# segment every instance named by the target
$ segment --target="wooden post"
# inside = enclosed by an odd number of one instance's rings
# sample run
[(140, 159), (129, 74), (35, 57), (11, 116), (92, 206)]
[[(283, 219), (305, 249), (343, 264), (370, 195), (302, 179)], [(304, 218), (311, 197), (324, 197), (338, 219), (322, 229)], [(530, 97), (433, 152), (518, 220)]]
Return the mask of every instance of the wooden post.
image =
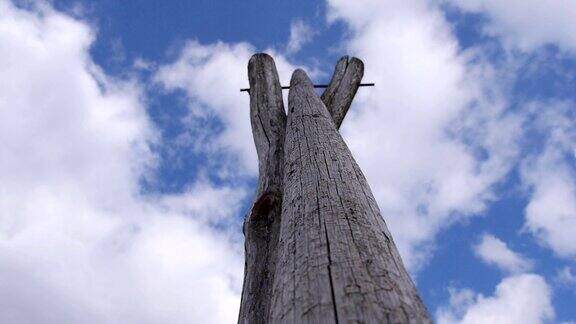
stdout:
[[(260, 183), (257, 198), (245, 225), (246, 241), (246, 273), (239, 322), (248, 323), (431, 323), (430, 317), (401, 259), (368, 184), (337, 129), (346, 114), (363, 75), (363, 66), (361, 60), (344, 58), (339, 61), (332, 81), (321, 99), (314, 91), (312, 83), (303, 70), (295, 70), (290, 84), (288, 117), (286, 122), (278, 111), (281, 105), (276, 72), (270, 73), (273, 63), (269, 57), (258, 54), (251, 59), (249, 69), (251, 92), (251, 116), (260, 164)], [(266, 179), (274, 179), (273, 199), (266, 201), (263, 213), (260, 200), (267, 199)], [(255, 123), (257, 110), (262, 116), (265, 109), (269, 109), (263, 122)], [(261, 214), (267, 215), (266, 222), (258, 223)], [(268, 143), (267, 149), (258, 148), (259, 143)], [(268, 62), (255, 66), (252, 60)], [(284, 137), (283, 145), (277, 143)], [(283, 176), (279, 179), (277, 172), (281, 172)], [(286, 126), (282, 134), (281, 124)]]
[(239, 321), (241, 323), (267, 323), (273, 278), (275, 273), (276, 251), (281, 216), (282, 184), (286, 117), (282, 97), (282, 91), (273, 59), (268, 54), (256, 54), (250, 60), (248, 66), (248, 73), (251, 90), (250, 95), (250, 118), (259, 161), (259, 181), (254, 203), (244, 223), (245, 245), (245, 271)]
[(350, 59), (348, 56), (343, 56), (338, 62), (335, 68), (332, 79), (328, 87), (321, 96), (322, 100), (332, 117), (337, 128), (340, 127), (357, 91), (362, 79), (364, 71), (364, 66), (362, 61), (354, 57)]

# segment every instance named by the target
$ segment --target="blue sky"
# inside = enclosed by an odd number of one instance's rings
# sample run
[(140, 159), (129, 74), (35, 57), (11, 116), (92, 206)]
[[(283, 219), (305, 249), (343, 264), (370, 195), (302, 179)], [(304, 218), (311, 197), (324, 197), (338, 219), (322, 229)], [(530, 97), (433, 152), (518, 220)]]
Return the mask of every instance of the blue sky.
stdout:
[(472, 0), (465, 3), (449, 0), (206, 1), (0, 1), (0, 222), (0, 323), (97, 323), (234, 322), (237, 316), (243, 268), (241, 223), (255, 189), (257, 165), (248, 116), (248, 96), (238, 90), (247, 86), (246, 65), (253, 52), (265, 51), (273, 55), (284, 85), (295, 68), (303, 66), (317, 83), (326, 83), (338, 58), (349, 53), (365, 61), (365, 82), (375, 82), (377, 87), (360, 90), (341, 131), (369, 182), (390, 229), (430, 311), (439, 323), (570, 323), (576, 320), (576, 160), (576, 91), (576, 5), (568, 0)]

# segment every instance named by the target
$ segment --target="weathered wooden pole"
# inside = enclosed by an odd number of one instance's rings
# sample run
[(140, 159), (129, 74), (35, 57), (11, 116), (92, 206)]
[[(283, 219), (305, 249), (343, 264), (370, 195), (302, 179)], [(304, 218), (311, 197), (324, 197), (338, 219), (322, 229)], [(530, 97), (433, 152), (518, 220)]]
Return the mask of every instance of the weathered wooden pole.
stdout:
[(248, 72), (250, 87), (250, 118), (259, 161), (259, 183), (252, 208), (244, 223), (245, 245), (245, 271), (239, 321), (241, 323), (266, 323), (269, 315), (269, 308), (272, 292), (273, 277), (275, 272), (276, 252), (281, 216), (282, 186), (286, 117), (282, 97), (282, 91), (273, 59), (268, 54), (256, 54), (250, 60), (248, 66)]
[[(288, 118), (277, 110), (282, 107), (278, 79), (270, 56), (259, 54), (251, 59), (249, 66), (251, 93), (251, 116), (260, 164), (260, 183), (257, 198), (245, 225), (246, 241), (246, 261), (245, 280), (239, 322), (246, 323), (431, 323), (430, 318), (408, 273), (405, 269), (367, 182), (339, 133), (338, 128), (350, 106), (363, 74), (363, 64), (359, 59), (345, 57), (339, 61), (330, 85), (322, 97), (317, 96), (309, 79), (303, 70), (295, 70), (290, 84)], [(267, 179), (274, 179), (273, 191), (265, 189)], [(267, 149), (258, 148), (259, 143), (264, 143)], [(281, 179), (276, 172), (283, 172)]]

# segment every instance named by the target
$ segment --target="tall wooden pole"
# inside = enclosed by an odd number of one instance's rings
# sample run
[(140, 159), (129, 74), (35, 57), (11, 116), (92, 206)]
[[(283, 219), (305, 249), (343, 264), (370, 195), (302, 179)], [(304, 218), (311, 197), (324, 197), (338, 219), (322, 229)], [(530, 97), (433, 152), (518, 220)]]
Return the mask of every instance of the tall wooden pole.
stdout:
[(345, 57), (338, 62), (330, 85), (322, 97), (317, 96), (309, 79), (303, 70), (295, 70), (290, 84), (288, 118), (283, 114), (282, 97), (273, 61), (268, 55), (256, 54), (249, 63), (252, 126), (260, 164), (259, 189), (252, 210), (245, 223), (246, 245), (246, 269), (239, 321), (243, 323), (431, 323), (430, 317), (401, 259), (367, 182), (338, 131), (338, 127), (346, 114), (363, 75), (363, 64), (359, 59)]
[(245, 272), (239, 322), (244, 323), (266, 323), (268, 318), (277, 253), (276, 253), (281, 216), (282, 186), (286, 117), (282, 97), (282, 91), (273, 59), (268, 54), (256, 54), (250, 60), (248, 66), (249, 83), (251, 88), (250, 95), (250, 118), (259, 161), (259, 183), (252, 208), (244, 223), (245, 245)]

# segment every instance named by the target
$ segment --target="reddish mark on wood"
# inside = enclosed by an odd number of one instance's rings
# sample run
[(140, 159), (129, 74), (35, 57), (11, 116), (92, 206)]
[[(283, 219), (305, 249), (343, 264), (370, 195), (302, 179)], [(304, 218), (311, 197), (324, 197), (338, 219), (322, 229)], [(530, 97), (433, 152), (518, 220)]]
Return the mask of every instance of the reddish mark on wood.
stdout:
[(267, 191), (262, 194), (256, 201), (253, 206), (253, 210), (252, 214), (259, 219), (260, 218), (265, 216), (269, 214), (272, 209), (274, 202), (274, 196), (272, 192)]

